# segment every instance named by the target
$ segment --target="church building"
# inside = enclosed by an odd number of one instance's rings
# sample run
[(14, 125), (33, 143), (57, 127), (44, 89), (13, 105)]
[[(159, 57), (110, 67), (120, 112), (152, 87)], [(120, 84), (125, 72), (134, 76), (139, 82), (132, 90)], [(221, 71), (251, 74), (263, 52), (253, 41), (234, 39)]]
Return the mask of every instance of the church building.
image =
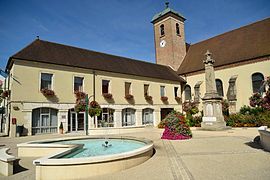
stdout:
[(184, 88), (184, 92), (182, 97), (183, 101), (193, 101), (198, 102), (202, 111), (202, 97), (205, 93), (205, 88), (204, 61), (206, 50), (210, 51), (215, 62), (214, 64), (217, 90), (220, 96), (229, 101), (230, 113), (237, 112), (243, 105), (249, 105), (249, 97), (256, 92), (265, 92), (265, 87), (263, 87), (263, 82), (266, 77), (270, 75), (270, 18), (265, 19), (243, 27), (233, 30), (194, 44), (190, 44), (186, 43), (185, 38), (184, 23), (186, 19), (183, 15), (170, 8), (168, 3), (166, 3), (166, 8), (161, 12), (155, 15), (152, 20), (154, 27), (154, 32), (156, 55), (156, 63), (169, 66), (176, 71), (179, 76), (186, 80), (186, 84)]

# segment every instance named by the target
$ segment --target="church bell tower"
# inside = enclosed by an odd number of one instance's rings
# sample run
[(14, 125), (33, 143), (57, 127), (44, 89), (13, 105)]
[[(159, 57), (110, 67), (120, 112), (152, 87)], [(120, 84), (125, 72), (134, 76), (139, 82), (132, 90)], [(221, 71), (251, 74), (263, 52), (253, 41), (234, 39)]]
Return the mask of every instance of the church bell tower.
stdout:
[(186, 19), (179, 13), (175, 11), (169, 7), (169, 1), (164, 4), (166, 5), (164, 10), (153, 17), (151, 23), (153, 23), (154, 28), (154, 32), (156, 63), (158, 64), (165, 65), (169, 66), (176, 71), (181, 64), (186, 54), (186, 47), (184, 29), (184, 22)]

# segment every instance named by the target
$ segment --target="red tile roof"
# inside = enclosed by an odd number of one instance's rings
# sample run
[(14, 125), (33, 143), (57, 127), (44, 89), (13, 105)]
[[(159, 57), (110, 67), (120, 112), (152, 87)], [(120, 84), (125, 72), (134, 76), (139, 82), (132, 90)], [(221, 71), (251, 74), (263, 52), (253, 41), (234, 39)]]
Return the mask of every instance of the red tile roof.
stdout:
[(219, 67), (249, 60), (270, 55), (270, 18), (245, 26), (235, 30), (230, 31), (201, 42), (194, 44), (190, 46), (186, 55), (182, 63), (177, 72), (180, 75), (191, 73), (198, 71), (204, 70), (204, 66), (203, 61), (205, 59), (204, 54), (208, 49), (212, 54), (212, 56), (215, 61), (214, 67)]

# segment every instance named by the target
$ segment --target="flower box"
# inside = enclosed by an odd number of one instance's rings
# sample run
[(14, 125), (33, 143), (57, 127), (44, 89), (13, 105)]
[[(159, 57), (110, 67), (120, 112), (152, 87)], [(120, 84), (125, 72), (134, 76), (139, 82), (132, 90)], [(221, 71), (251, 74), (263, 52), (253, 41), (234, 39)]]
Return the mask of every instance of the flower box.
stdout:
[(145, 99), (148, 101), (152, 101), (152, 96), (146, 95), (145, 94)]
[(112, 94), (108, 93), (104, 93), (102, 94), (104, 98), (108, 99), (112, 99), (113, 95), (112, 97)]
[(164, 102), (168, 101), (168, 97), (164, 96), (163, 97), (162, 95), (161, 100)]
[(74, 93), (77, 99), (85, 99), (86, 95), (86, 93), (79, 91), (75, 91)]
[(130, 94), (126, 94), (125, 97), (125, 99), (130, 100), (131, 100), (135, 97), (134, 96)]
[(48, 97), (52, 97), (56, 95), (55, 94), (53, 90), (47, 89), (42, 89), (41, 92), (44, 96)]
[(176, 96), (175, 99), (178, 103), (179, 102), (181, 101), (181, 97)]
[(10, 90), (6, 90), (2, 92), (1, 96), (2, 98), (6, 98), (9, 97), (10, 94)]

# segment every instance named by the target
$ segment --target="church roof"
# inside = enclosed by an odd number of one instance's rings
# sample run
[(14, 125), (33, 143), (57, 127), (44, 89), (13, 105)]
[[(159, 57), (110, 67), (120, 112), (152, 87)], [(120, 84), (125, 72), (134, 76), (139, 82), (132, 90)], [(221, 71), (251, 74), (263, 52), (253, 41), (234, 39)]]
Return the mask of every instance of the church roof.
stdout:
[(157, 15), (154, 15), (151, 21), (153, 23), (158, 19), (159, 19), (170, 13), (174, 15), (176, 15), (176, 17), (180, 17), (181, 19), (186, 20), (186, 19), (183, 15), (169, 7), (169, 3), (167, 1), (166, 6), (166, 7), (162, 12), (155, 14)]
[(136, 60), (128, 58), (107, 54), (84, 49), (65, 45), (59, 44), (37, 39), (20, 51), (11, 57), (9, 59), (6, 69), (10, 69), (13, 63), (13, 59), (45, 63), (75, 67), (97, 70), (140, 76), (161, 79), (181, 82), (185, 82), (185, 80), (179, 77), (170, 67)]
[(199, 71), (204, 70), (204, 66), (203, 61), (205, 59), (204, 54), (208, 49), (212, 54), (213, 59), (215, 59), (214, 67), (220, 67), (226, 65), (230, 65), (241, 62), (255, 59), (256, 58), (265, 57), (270, 55), (270, 18), (268, 18), (254, 23), (222, 34), (201, 42), (191, 45), (184, 59), (177, 72), (178, 74), (182, 75)]

